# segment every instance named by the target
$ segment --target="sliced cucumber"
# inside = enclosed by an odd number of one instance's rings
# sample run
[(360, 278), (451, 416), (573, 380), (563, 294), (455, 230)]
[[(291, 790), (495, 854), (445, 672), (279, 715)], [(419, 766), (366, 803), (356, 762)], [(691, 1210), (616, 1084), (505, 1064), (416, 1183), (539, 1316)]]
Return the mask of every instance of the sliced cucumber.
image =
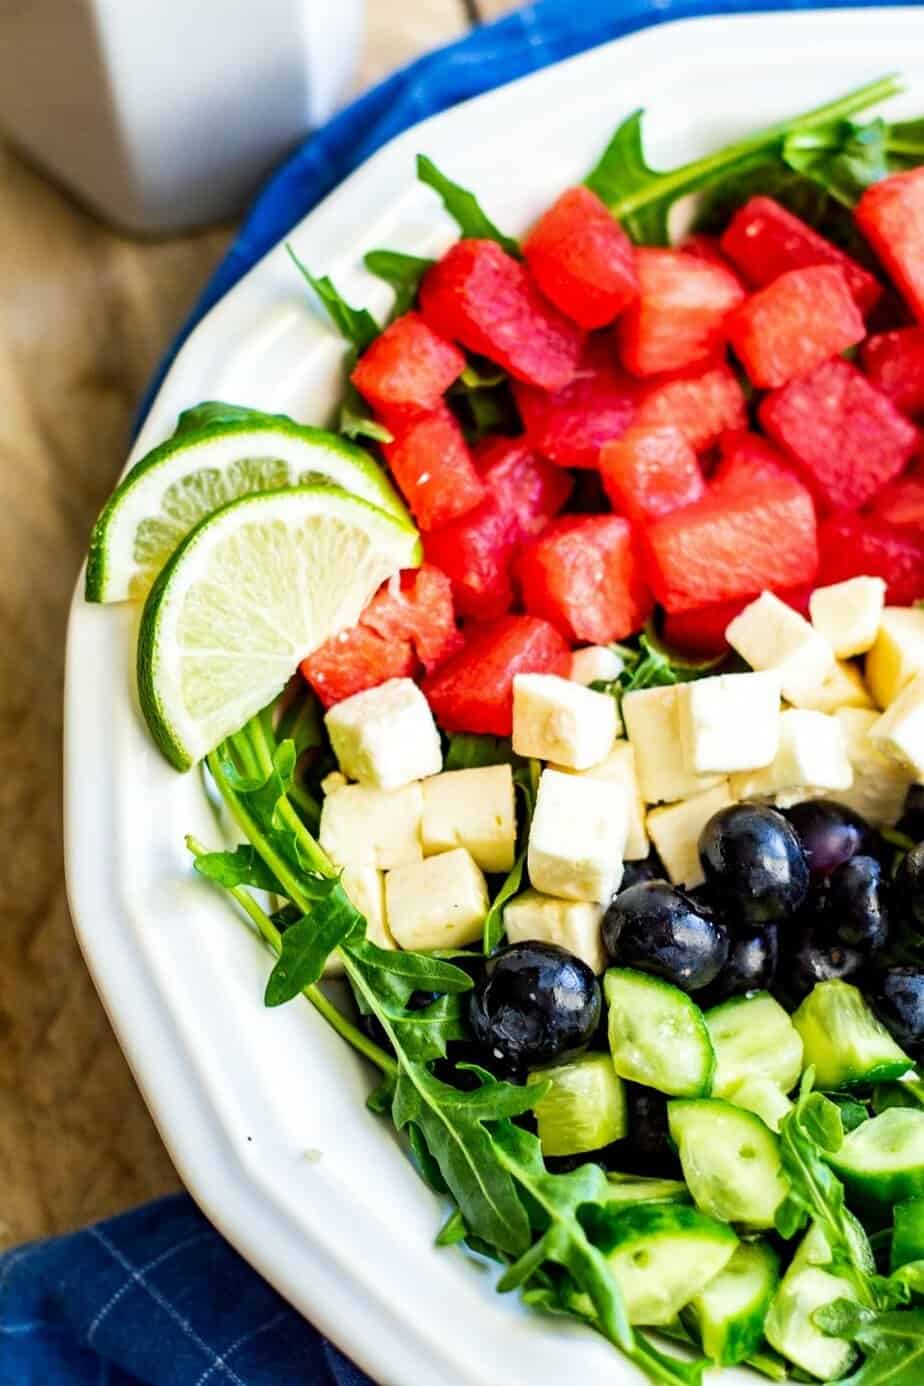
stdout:
[(604, 976), (604, 990), (609, 1009), (608, 1034), (613, 1063), (617, 1074), (669, 1095), (694, 1098), (709, 1092), (715, 1062), (713, 1048), (702, 1012), (685, 992), (660, 979), (631, 969), (610, 969)]
[[(797, 1249), (790, 1264), (790, 1271), (806, 1266), (829, 1267), (832, 1261), (832, 1252), (823, 1228), (820, 1224), (813, 1222)], [(866, 1232), (859, 1220), (850, 1211), (845, 1209), (843, 1216), (858, 1264), (869, 1274), (873, 1274), (876, 1268), (874, 1255)]]
[(924, 1111), (894, 1107), (867, 1121), (846, 1136), (839, 1150), (825, 1157), (849, 1191), (864, 1206), (890, 1206), (924, 1196)]
[(760, 992), (752, 995), (735, 997), (708, 1011), (705, 1018), (716, 1054), (716, 1065), (712, 1091), (716, 1097), (729, 1097), (732, 1089), (749, 1079), (768, 1079), (784, 1094), (792, 1090), (801, 1075), (803, 1057), (803, 1045), (788, 1013), (769, 993)]
[(867, 1005), (860, 991), (849, 983), (835, 980), (818, 983), (793, 1015), (793, 1023), (804, 1041), (804, 1067), (814, 1067), (817, 1088), (835, 1090), (847, 1086), (896, 1078), (912, 1067), (912, 1062), (895, 1042)]
[(766, 1242), (741, 1243), (722, 1271), (699, 1293), (681, 1313), (681, 1320), (698, 1338), (707, 1356), (718, 1365), (732, 1365), (745, 1361), (759, 1348), (764, 1336), (764, 1322), (779, 1281), (779, 1260), (775, 1252)]
[(736, 1106), (747, 1110), (758, 1116), (772, 1132), (778, 1132), (783, 1119), (792, 1109), (793, 1103), (772, 1080), (764, 1077), (751, 1077), (732, 1087), (727, 1094), (727, 1100)]
[(894, 1218), (890, 1251), (890, 1268), (892, 1272), (909, 1263), (924, 1259), (924, 1200), (914, 1200), (896, 1205), (894, 1212)]
[(687, 1203), (691, 1201), (688, 1189), (682, 1181), (639, 1176), (614, 1172), (609, 1172), (607, 1176), (609, 1186), (605, 1200), (609, 1205), (619, 1204), (652, 1203)]
[(597, 1150), (627, 1135), (626, 1098), (623, 1082), (616, 1074), (608, 1054), (585, 1054), (573, 1061), (532, 1072), (528, 1079), (529, 1084), (548, 1083), (548, 1090), (533, 1108), (543, 1153), (554, 1156), (567, 1156)]
[(773, 1227), (775, 1211), (786, 1196), (788, 1185), (782, 1170), (778, 1139), (759, 1118), (749, 1111), (718, 1099), (672, 1101), (668, 1106), (669, 1131), (677, 1146), (685, 1179), (695, 1203), (700, 1210), (724, 1221), (739, 1223), (754, 1230)]
[(782, 1280), (771, 1304), (764, 1323), (764, 1333), (768, 1342), (791, 1363), (823, 1381), (834, 1381), (847, 1373), (856, 1358), (856, 1351), (851, 1343), (827, 1335), (814, 1324), (813, 1315), (818, 1309), (839, 1299), (856, 1299), (856, 1293), (850, 1282), (812, 1264), (798, 1264), (794, 1261)]

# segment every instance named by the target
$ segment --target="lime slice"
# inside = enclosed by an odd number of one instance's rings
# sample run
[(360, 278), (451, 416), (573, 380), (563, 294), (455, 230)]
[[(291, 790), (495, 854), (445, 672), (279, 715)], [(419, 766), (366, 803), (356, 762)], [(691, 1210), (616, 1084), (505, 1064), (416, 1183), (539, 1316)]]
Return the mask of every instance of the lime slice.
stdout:
[(380, 584), (401, 569), (420, 565), (419, 537), (411, 526), (328, 484), (318, 484), (246, 496), (231, 502), (201, 522), (175, 552), (151, 590), (142, 613), (138, 649), (138, 681), (142, 709), (156, 743), (179, 770), (189, 768), (280, 693), (299, 662), (335, 633), (354, 624)]
[(85, 593), (88, 601), (109, 602), (143, 598), (175, 548), (205, 516), (243, 495), (326, 480), (410, 524), (408, 514), (381, 468), (366, 451), (329, 432), (297, 424), (281, 416), (254, 414), (249, 416), (212, 423), (202, 429), (184, 430), (142, 458), (123, 479), (96, 522), (90, 541)]

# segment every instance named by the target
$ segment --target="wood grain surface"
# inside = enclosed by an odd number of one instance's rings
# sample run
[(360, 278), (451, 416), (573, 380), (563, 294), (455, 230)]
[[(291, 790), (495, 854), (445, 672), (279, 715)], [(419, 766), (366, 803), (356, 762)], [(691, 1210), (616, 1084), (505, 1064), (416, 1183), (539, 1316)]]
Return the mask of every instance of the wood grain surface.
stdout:
[[(177, 1177), (138, 1094), (82, 961), (69, 922), (63, 877), (61, 841), (61, 712), (66, 611), (92, 522), (124, 461), (134, 409), (148, 377), (233, 233), (230, 227), (161, 242), (133, 242), (107, 229), (12, 152), (0, 146), (0, 812), (3, 848), (0, 858), (0, 1247), (67, 1229), (178, 1187)], [(475, 9), (471, 0), (370, 0), (367, 36), (358, 82), (367, 84), (409, 57), (463, 32)]]

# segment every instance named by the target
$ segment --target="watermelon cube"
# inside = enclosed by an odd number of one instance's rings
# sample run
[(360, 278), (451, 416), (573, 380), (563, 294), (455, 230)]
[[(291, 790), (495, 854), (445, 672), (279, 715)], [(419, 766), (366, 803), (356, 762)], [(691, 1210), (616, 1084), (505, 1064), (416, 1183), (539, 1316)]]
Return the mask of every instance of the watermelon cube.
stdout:
[(892, 605), (909, 605), (924, 596), (924, 537), (910, 529), (867, 516), (855, 513), (828, 517), (819, 528), (820, 564), (818, 582), (825, 585), (864, 575), (881, 577), (887, 584), (886, 602)]
[(924, 535), (924, 476), (906, 475), (885, 487), (878, 495), (869, 510), (873, 517), (892, 525), (907, 526), (920, 530)]
[(391, 420), (393, 442), (383, 445), (384, 455), (392, 473), (420, 528), (426, 530), (435, 529), (474, 508), (485, 496), (485, 487), (475, 467), (458, 421), (444, 403), (428, 414), (414, 415), (399, 423)]
[(664, 372), (681, 371), (712, 358), (724, 342), (726, 317), (746, 296), (736, 276), (728, 270), (682, 251), (643, 247), (636, 251), (640, 296), (620, 319), (617, 328), (622, 363), (632, 374), (644, 377)]
[(542, 456), (562, 467), (596, 468), (603, 442), (621, 436), (632, 420), (636, 407), (639, 385), (620, 369), (614, 357), (611, 341), (595, 337), (588, 343), (573, 381), (562, 390), (552, 393), (518, 383), (514, 383), (514, 395), (529, 441)]
[(757, 594), (766, 587), (795, 585), (812, 582), (818, 563), (815, 511), (810, 494), (794, 477), (762, 478), (751, 487), (715, 483), (702, 501), (659, 519), (644, 532), (649, 578), (656, 597), (669, 613), (682, 612)]
[(420, 662), (428, 672), (448, 658), (461, 645), (461, 636), (456, 625), (450, 580), (440, 569), (425, 562), (419, 569), (404, 571), (383, 584), (363, 613), (360, 623), (371, 629), (384, 639), (391, 642), (408, 641)]
[[(701, 232), (687, 234), (677, 245), (677, 249), (712, 264), (717, 265), (737, 276), (735, 267), (722, 251), (721, 245), (718, 237)], [(742, 289), (747, 287), (742, 283)]]
[(855, 217), (859, 227), (869, 241), (918, 320), (924, 322), (924, 166), (894, 175), (867, 188), (856, 208)]
[(837, 358), (765, 396), (758, 413), (764, 429), (794, 462), (822, 505), (829, 509), (852, 509), (864, 505), (883, 485), (902, 471), (918, 444), (917, 430), (853, 364)]
[(612, 322), (638, 295), (634, 246), (602, 201), (588, 188), (578, 186), (566, 190), (536, 224), (523, 244), (523, 252), (528, 266), (541, 291), (561, 312), (585, 329), (599, 328)]
[(417, 313), (410, 312), (393, 321), (361, 356), (351, 375), (351, 380), (363, 396), (377, 409), (385, 414), (394, 409), (435, 410), (445, 392), (461, 374), (465, 366), (465, 355), (450, 342), (437, 335)]
[(741, 387), (734, 373), (724, 361), (689, 375), (669, 376), (663, 380), (654, 380), (643, 386), (635, 421), (640, 425), (651, 426), (672, 425), (680, 428), (693, 450), (700, 452), (710, 447), (726, 429), (745, 429), (747, 422), (747, 406)]
[(622, 516), (568, 516), (555, 521), (535, 540), (524, 548), (516, 565), (526, 611), (550, 622), (571, 640), (599, 643), (622, 639), (641, 627), (652, 607), (631, 525)]
[(904, 413), (913, 415), (924, 412), (924, 327), (907, 327), (872, 336), (864, 343), (861, 354), (863, 368), (870, 379)]
[(731, 314), (728, 320), (728, 339), (753, 384), (760, 388), (775, 388), (811, 370), (862, 340), (865, 334), (864, 322), (841, 269), (833, 266), (816, 266), (784, 273), (750, 297)]
[(516, 542), (537, 535), (564, 506), (572, 492), (573, 482), (571, 477), (539, 456), (526, 439), (486, 438), (476, 447), (473, 456), (489, 495), (508, 516)]
[[(729, 624), (754, 597), (750, 596), (730, 601), (714, 603), (704, 607), (683, 612), (667, 613), (664, 619), (662, 634), (668, 646), (703, 656), (720, 656), (728, 650), (725, 632)], [(809, 613), (809, 598), (811, 589), (808, 585), (778, 590), (775, 595), (807, 617)]]
[(730, 430), (722, 434), (719, 440), (720, 460), (712, 476), (713, 483), (719, 485), (751, 487), (765, 478), (794, 475), (794, 467), (772, 445), (759, 435), (743, 430)]
[(397, 677), (414, 677), (419, 666), (409, 640), (387, 640), (370, 627), (361, 623), (332, 637), (301, 663), (300, 671), (326, 709), (358, 692)]
[(561, 390), (574, 376), (584, 343), (583, 332), (542, 296), (528, 270), (492, 240), (467, 239), (456, 242), (423, 279), (420, 292), (420, 309), (433, 331), (495, 362), (517, 379), (547, 390)]
[(570, 663), (570, 649), (559, 632), (546, 621), (527, 615), (511, 615), (491, 623), (476, 626), (467, 631), (464, 647), (421, 685), (438, 723), (446, 731), (461, 731), (507, 736), (512, 732), (513, 698), (513, 679), (517, 673), (548, 673), (566, 676)]
[(786, 272), (821, 265), (840, 267), (843, 271), (855, 302), (865, 317), (879, 300), (882, 289), (877, 279), (855, 260), (773, 199), (756, 195), (735, 214), (721, 239), (721, 249), (750, 285), (761, 289)]
[(642, 525), (682, 506), (691, 504), (702, 498), (706, 489), (697, 457), (681, 430), (673, 426), (649, 427), (637, 425), (629, 429), (622, 438), (605, 444), (601, 454), (600, 468), (605, 488), (615, 510), (625, 515), (634, 523)]

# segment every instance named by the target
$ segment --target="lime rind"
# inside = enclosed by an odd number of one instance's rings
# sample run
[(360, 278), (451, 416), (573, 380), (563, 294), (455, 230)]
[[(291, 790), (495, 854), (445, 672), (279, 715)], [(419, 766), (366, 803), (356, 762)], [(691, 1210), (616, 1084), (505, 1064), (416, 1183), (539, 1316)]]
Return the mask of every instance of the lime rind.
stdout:
[(412, 528), (411, 518), (379, 464), (361, 448), (332, 433), (277, 416), (255, 414), (245, 419), (216, 422), (203, 429), (184, 430), (139, 460), (116, 489), (96, 522), (90, 541), (85, 590), (87, 601), (106, 602), (143, 599), (172, 552), (201, 520), (238, 497), (323, 480), (361, 498)]

